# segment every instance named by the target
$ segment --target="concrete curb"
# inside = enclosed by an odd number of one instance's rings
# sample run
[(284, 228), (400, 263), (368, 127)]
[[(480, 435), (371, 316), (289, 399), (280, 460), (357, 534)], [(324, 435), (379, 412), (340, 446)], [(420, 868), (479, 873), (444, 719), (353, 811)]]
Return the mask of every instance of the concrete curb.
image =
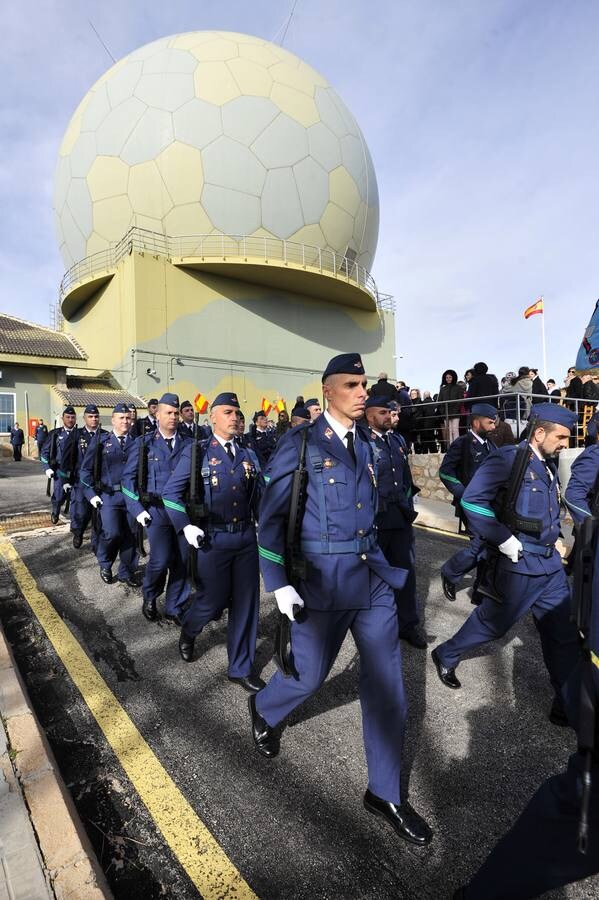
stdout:
[(10, 743), (13, 770), (28, 809), (49, 882), (57, 900), (112, 900), (112, 895), (69, 793), (63, 781), (47, 740), (28, 701), (27, 692), (0, 624), (0, 712), (5, 724)]

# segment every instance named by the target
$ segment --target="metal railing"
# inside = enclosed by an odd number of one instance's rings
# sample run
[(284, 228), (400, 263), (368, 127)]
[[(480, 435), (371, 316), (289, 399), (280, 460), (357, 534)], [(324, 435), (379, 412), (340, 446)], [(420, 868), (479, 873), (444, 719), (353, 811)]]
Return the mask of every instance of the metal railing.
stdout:
[[(599, 402), (583, 398), (553, 397), (546, 395), (515, 393), (502, 393), (480, 397), (465, 397), (453, 400), (437, 400), (418, 402), (414, 408), (421, 410), (427, 407), (431, 410), (429, 414), (421, 413), (422, 416), (443, 420), (446, 427), (450, 419), (470, 415), (470, 407), (474, 404), (482, 402), (490, 402), (498, 408), (498, 414), (503, 420), (514, 423), (512, 430), (517, 438), (521, 434), (528, 420), (528, 415), (522, 413), (520, 400), (524, 402), (526, 410), (535, 403), (545, 403), (549, 402), (568, 407), (578, 415), (578, 424), (576, 436), (577, 443), (584, 441), (584, 429), (599, 406)], [(506, 406), (515, 415), (505, 415)], [(437, 426), (432, 426), (429, 430), (434, 431)], [(460, 412), (463, 407), (466, 412)]]
[(101, 272), (114, 269), (123, 258), (135, 251), (146, 252), (179, 260), (261, 260), (266, 264), (274, 262), (299, 266), (335, 277), (363, 288), (374, 298), (379, 308), (393, 312), (393, 299), (391, 295), (379, 295), (376, 284), (370, 273), (353, 259), (330, 250), (299, 243), (271, 238), (218, 234), (171, 236), (132, 226), (121, 239), (109, 248), (90, 255), (69, 268), (63, 277), (60, 286), (61, 299), (79, 282)]

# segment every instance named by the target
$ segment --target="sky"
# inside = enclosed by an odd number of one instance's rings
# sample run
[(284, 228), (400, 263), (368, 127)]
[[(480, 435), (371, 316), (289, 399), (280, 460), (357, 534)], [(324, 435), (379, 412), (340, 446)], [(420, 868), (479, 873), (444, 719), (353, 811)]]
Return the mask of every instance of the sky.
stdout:
[[(548, 375), (560, 384), (576, 354), (599, 292), (599, 181), (597, 176), (599, 59), (596, 48), (599, 25), (599, 3), (588, 0), (386, 0), (298, 0), (283, 45), (322, 72), (350, 108), (364, 132), (377, 172), (381, 209), (379, 243), (372, 271), (380, 290), (396, 298), (396, 375), (412, 386), (437, 391), (443, 369), (454, 368), (460, 373), (481, 359), (499, 376), (522, 365), (542, 368), (540, 315), (524, 321), (523, 310), (544, 295)], [(201, 0), (171, 0), (168, 4), (115, 0), (26, 0), (0, 8), (3, 51), (0, 67), (0, 310), (47, 325), (64, 267), (57, 248), (52, 211), (52, 186), (58, 150), (66, 125), (82, 96), (112, 63), (89, 24), (93, 24), (116, 59), (160, 36), (203, 29), (235, 30), (270, 39), (280, 35), (294, 0)]]

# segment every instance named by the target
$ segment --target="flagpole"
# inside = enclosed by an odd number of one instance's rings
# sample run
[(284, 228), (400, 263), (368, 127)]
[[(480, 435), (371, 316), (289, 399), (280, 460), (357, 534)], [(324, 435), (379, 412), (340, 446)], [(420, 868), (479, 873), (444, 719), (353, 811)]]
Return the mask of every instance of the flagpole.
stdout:
[(548, 376), (547, 363), (546, 340), (545, 323), (545, 302), (543, 296), (540, 297), (543, 302), (543, 310), (541, 314), (542, 332), (542, 347), (543, 369), (543, 379), (546, 384)]

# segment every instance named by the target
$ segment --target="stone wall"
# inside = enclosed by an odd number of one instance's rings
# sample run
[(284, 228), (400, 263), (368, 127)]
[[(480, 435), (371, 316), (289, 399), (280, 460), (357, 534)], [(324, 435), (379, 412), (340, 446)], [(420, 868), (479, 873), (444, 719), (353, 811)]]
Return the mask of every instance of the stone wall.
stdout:
[(414, 481), (421, 490), (419, 496), (423, 498), (429, 498), (450, 503), (452, 499), (451, 495), (444, 487), (438, 475), (439, 470), (444, 454), (440, 453), (432, 454), (411, 454), (410, 459), (412, 472)]

